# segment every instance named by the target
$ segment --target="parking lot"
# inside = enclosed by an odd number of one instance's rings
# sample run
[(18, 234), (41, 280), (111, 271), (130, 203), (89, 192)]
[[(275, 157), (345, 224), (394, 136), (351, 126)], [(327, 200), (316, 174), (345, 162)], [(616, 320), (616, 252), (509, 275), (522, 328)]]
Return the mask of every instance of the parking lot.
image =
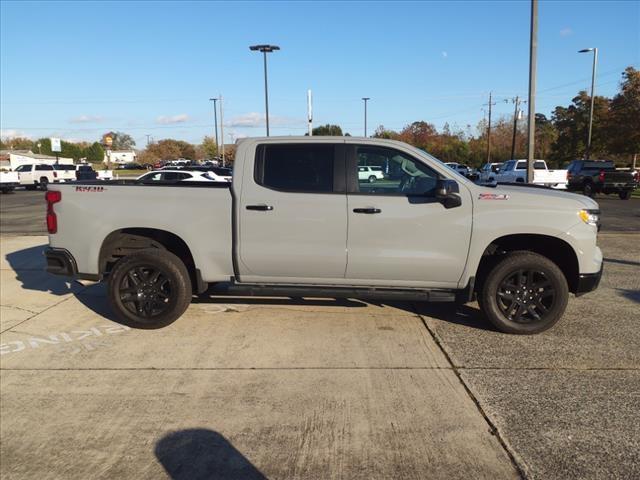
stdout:
[(161, 330), (133, 330), (117, 323), (108, 310), (103, 284), (69, 282), (45, 273), (42, 252), (46, 244), (43, 192), (19, 192), (1, 197), (1, 329), (0, 475), (4, 478), (460, 478), (640, 478), (640, 328), (640, 199), (597, 198), (604, 215), (599, 242), (605, 257), (604, 275), (598, 291), (571, 300), (563, 320), (551, 330), (534, 337), (498, 334), (482, 317), (476, 305), (381, 303), (354, 300), (204, 296), (195, 299), (183, 318)]

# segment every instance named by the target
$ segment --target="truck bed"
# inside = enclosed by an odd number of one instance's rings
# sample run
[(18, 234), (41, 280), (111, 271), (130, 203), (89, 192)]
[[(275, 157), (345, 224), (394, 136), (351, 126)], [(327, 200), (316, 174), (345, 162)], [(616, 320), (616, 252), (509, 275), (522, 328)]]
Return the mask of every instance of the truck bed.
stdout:
[(116, 231), (126, 229), (152, 229), (166, 231), (178, 236), (190, 246), (192, 255), (205, 281), (228, 280), (233, 273), (232, 262), (232, 198), (229, 182), (186, 182), (146, 185), (139, 184), (132, 180), (114, 180), (110, 181), (81, 181), (50, 185), (48, 190), (61, 192), (61, 201), (54, 205), (58, 226), (57, 233), (49, 235), (50, 246), (68, 249), (76, 261), (78, 273), (96, 276), (99, 272), (98, 260), (101, 246), (108, 235)]

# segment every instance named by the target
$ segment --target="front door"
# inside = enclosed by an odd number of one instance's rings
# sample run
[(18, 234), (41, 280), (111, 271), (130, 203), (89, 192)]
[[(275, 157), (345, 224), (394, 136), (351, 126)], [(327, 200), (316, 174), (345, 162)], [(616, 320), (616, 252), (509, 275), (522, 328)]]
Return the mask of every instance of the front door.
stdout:
[(345, 185), (344, 144), (318, 142), (313, 144), (303, 143), (278, 144), (268, 143), (257, 147), (254, 172), (245, 172), (239, 204), (239, 270), (241, 282), (300, 283), (338, 283), (343, 280), (346, 264), (346, 246), (347, 222)]
[[(472, 223), (471, 194), (460, 184), (461, 205), (448, 209), (435, 198), (436, 182), (445, 176), (408, 153), (391, 148), (361, 145), (347, 145), (348, 233), (348, 254), (346, 276), (347, 282), (357, 284), (400, 286), (455, 287), (465, 267), (470, 239)], [(363, 165), (382, 166), (386, 176), (373, 182), (359, 178), (358, 168)], [(447, 177), (454, 180), (460, 177), (451, 171)]]

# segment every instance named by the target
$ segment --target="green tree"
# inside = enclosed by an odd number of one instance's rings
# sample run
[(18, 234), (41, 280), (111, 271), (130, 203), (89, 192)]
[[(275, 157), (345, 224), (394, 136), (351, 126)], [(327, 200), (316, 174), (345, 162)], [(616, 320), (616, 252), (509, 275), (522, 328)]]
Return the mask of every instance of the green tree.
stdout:
[(376, 129), (373, 135), (374, 138), (391, 139), (396, 139), (400, 136), (399, 135), (398, 133), (392, 130), (386, 129), (383, 125), (379, 125)]
[(203, 159), (212, 159), (218, 155), (218, 150), (216, 142), (214, 137), (209, 136), (205, 136), (202, 142), (197, 149), (197, 155)]
[(614, 154), (633, 154), (640, 153), (640, 71), (632, 67), (628, 67), (623, 74), (623, 79), (620, 86), (620, 92), (611, 100), (609, 126), (607, 130), (610, 151)]
[(327, 124), (326, 125), (320, 126), (313, 129), (312, 132), (313, 136), (343, 136), (343, 133), (341, 127), (337, 125)]
[(86, 158), (87, 162), (94, 163), (98, 163), (102, 164), (104, 161), (104, 150), (102, 146), (99, 142), (94, 142), (93, 144), (83, 150), (83, 156)]
[(112, 150), (131, 150), (136, 144), (135, 140), (130, 135), (123, 132), (113, 132), (112, 136), (113, 142), (111, 146)]

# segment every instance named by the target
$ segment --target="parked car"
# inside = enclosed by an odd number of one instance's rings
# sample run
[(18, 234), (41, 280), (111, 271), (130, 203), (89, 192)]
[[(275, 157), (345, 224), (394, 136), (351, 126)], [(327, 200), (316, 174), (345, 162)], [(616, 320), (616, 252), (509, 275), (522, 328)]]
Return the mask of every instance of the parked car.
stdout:
[(358, 180), (366, 180), (372, 184), (378, 180), (382, 180), (385, 178), (382, 167), (378, 166), (358, 166)]
[(450, 168), (473, 181), (477, 180), (479, 176), (478, 171), (473, 169), (466, 165), (453, 162), (445, 162), (444, 164)]
[(481, 167), (478, 179), (479, 183), (492, 183), (496, 181), (496, 176), (503, 164), (503, 162), (494, 162), (490, 163), (486, 163)]
[(138, 163), (130, 162), (131, 163), (122, 164), (117, 166), (117, 170), (145, 170), (146, 168), (142, 165)]
[[(567, 181), (567, 171), (562, 169), (556, 170), (549, 170), (544, 160), (534, 160), (534, 177), (532, 183), (536, 185), (541, 185), (557, 189), (565, 189)], [(526, 183), (527, 171), (527, 160), (507, 160), (502, 166), (495, 176), (496, 183)]]
[[(173, 322), (186, 310), (194, 293), (204, 293), (210, 284), (235, 295), (365, 298), (431, 301), (471, 301), (477, 296), (481, 310), (501, 331), (531, 335), (549, 328), (563, 316), (570, 292), (581, 295), (596, 288), (602, 275), (602, 253), (596, 243), (599, 220), (598, 203), (587, 197), (519, 184), (493, 187), (479, 186), (456, 173), (425, 152), (403, 143), (386, 139), (275, 137), (239, 140), (233, 182), (116, 182), (52, 185), (46, 196), (50, 248), (45, 252), (49, 273), (95, 280), (108, 279), (108, 298), (112, 309), (123, 322), (143, 328), (156, 328)], [(358, 159), (382, 158), (404, 172), (400, 180), (375, 183), (360, 178)]]
[(20, 185), (25, 186), (26, 189), (31, 190), (38, 188), (45, 190), (47, 189), (48, 184), (53, 183), (58, 179), (58, 172), (54, 169), (53, 165), (45, 164), (24, 164), (17, 167), (14, 171), (18, 172)]
[(630, 199), (633, 191), (638, 185), (637, 177), (631, 171), (616, 171), (614, 162), (610, 161), (595, 160), (591, 161), (579, 160), (573, 160), (568, 167), (568, 178), (567, 189), (571, 191), (579, 191), (588, 196), (593, 197), (596, 193), (613, 194), (617, 194), (621, 199), (626, 200)]
[(232, 169), (223, 167), (205, 166), (192, 166), (188, 167), (181, 168), (181, 170), (186, 171), (191, 171), (208, 172), (212, 174), (211, 176), (218, 181), (232, 181)]
[(184, 181), (195, 182), (224, 182), (225, 180), (217, 176), (211, 172), (193, 172), (182, 170), (177, 170), (161, 169), (144, 174), (136, 179), (136, 183), (172, 183)]
[(19, 173), (7, 170), (8, 171), (2, 170), (0, 172), (0, 189), (2, 193), (7, 193), (13, 191), (16, 187), (20, 185)]

